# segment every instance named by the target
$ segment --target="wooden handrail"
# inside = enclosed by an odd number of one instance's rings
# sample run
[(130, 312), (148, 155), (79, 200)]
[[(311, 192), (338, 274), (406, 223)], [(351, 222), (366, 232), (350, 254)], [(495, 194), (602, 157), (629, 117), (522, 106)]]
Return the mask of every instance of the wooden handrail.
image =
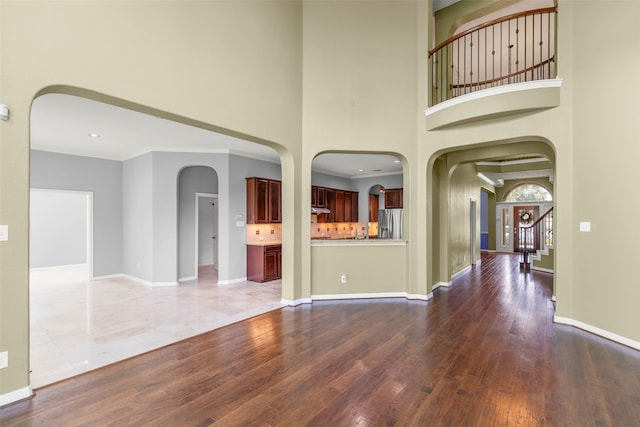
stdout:
[(428, 52), (429, 56), (430, 57), (437, 51), (448, 44), (469, 34), (482, 29), (507, 21), (525, 16), (539, 14), (556, 12), (558, 7), (554, 6), (554, 7), (543, 8), (520, 12), (486, 22), (473, 27), (459, 34), (454, 35), (439, 44)]
[(520, 227), (518, 228), (526, 229), (530, 229), (536, 226), (537, 225), (555, 208), (551, 207), (550, 209), (545, 212), (542, 216), (535, 221), (532, 225), (524, 227)]

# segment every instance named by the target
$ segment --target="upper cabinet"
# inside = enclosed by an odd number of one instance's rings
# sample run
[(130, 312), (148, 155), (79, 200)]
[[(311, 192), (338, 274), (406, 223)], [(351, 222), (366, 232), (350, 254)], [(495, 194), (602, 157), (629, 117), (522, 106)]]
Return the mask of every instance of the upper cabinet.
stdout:
[(399, 208), (403, 208), (403, 191), (402, 187), (397, 189), (386, 189), (384, 194), (384, 198), (385, 208), (388, 209)]
[(247, 224), (281, 223), (281, 181), (253, 177), (246, 179), (246, 186)]
[(325, 222), (329, 223), (336, 222), (358, 222), (358, 192), (337, 189), (312, 186), (311, 193), (311, 197), (312, 207), (329, 209), (329, 213), (318, 214), (318, 222)]

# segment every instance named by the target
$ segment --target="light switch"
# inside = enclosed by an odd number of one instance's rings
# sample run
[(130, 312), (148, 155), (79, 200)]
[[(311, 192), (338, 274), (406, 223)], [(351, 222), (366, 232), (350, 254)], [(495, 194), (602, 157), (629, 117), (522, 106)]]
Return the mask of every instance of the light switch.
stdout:
[(0, 241), (7, 241), (9, 240), (9, 236), (8, 225), (0, 225)]
[(589, 222), (580, 222), (579, 225), (579, 230), (582, 232), (590, 232), (591, 230), (591, 223)]

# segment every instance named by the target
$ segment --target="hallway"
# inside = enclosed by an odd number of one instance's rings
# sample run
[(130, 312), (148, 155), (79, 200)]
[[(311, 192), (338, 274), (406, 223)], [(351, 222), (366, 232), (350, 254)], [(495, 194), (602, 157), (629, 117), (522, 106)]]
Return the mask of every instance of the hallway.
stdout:
[(640, 352), (577, 329), (552, 323), (553, 309), (551, 294), (552, 274), (536, 272), (520, 273), (516, 255), (482, 253), (482, 263), (455, 278), (452, 287), (436, 289), (432, 301), (396, 299), (322, 301), (273, 311), (35, 391), (35, 398), (1, 409), (0, 416), (4, 426), (35, 424), (64, 425), (241, 425), (430, 426), (547, 425), (551, 426), (636, 425), (640, 415)]

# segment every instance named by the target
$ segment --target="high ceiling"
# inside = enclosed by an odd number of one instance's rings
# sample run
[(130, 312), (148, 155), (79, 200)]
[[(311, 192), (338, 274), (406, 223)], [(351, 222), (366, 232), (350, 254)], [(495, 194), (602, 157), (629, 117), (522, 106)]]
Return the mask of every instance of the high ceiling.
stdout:
[[(122, 161), (153, 151), (228, 153), (279, 163), (279, 157), (273, 149), (251, 142), (131, 110), (80, 97), (61, 94), (47, 94), (37, 98), (33, 103), (31, 119), (31, 149)], [(321, 155), (313, 161), (313, 170), (342, 177), (381, 175), (402, 172), (402, 167), (395, 157), (386, 155), (330, 153)]]

